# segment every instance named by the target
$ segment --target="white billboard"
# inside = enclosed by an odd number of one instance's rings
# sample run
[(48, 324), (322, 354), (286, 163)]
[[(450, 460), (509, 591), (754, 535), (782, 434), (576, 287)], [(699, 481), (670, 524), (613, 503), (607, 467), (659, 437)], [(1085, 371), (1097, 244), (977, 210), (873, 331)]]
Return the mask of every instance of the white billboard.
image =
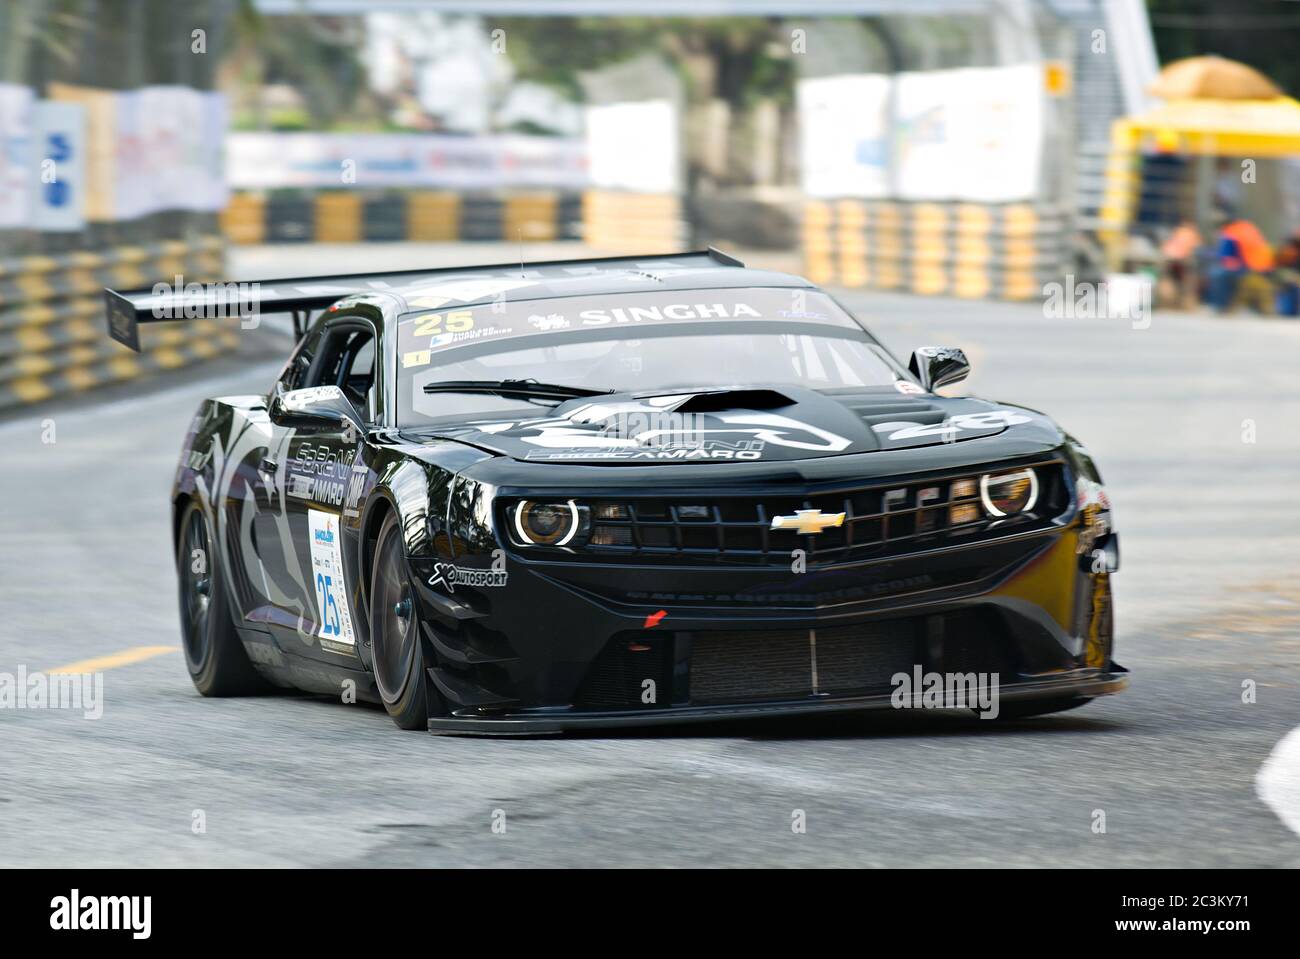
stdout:
[(585, 147), (575, 139), (513, 135), (473, 136), (405, 134), (262, 133), (231, 133), (226, 141), (227, 182), (237, 189), (419, 187), (469, 190), (505, 187), (540, 187), (580, 189), (587, 183)]
[(664, 99), (616, 103), (589, 107), (586, 111), (586, 146), (590, 169), (591, 185), (599, 188), (628, 190), (645, 193), (676, 193), (680, 188), (679, 124), (677, 110), (671, 101)]
[(800, 80), (798, 87), (803, 187), (810, 196), (999, 202), (1033, 199), (1038, 193), (1044, 122), (1044, 96), (1040, 64), (901, 73), (896, 75), (843, 75)]
[(1044, 121), (1043, 88), (1039, 64), (963, 69), (898, 74), (896, 81), (896, 145), (894, 154), (897, 197), (910, 200), (964, 200), (997, 202), (1033, 199), (1038, 192)]
[(127, 220), (165, 210), (217, 211), (226, 201), (221, 159), (224, 131), (224, 100), (221, 95), (178, 86), (152, 86), (115, 95), (115, 152), (114, 219)]
[(886, 197), (889, 191), (889, 161), (890, 151), (888, 105), (892, 77), (882, 74), (860, 74), (801, 79), (797, 86), (797, 103), (800, 126), (800, 162), (804, 193), (814, 197)]

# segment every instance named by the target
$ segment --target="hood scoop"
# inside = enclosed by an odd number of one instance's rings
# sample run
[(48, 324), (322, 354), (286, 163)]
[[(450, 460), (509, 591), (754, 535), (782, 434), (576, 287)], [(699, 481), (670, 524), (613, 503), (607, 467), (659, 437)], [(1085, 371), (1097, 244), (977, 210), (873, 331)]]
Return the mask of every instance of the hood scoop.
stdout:
[(674, 413), (707, 413), (738, 409), (751, 410), (768, 410), (791, 406), (796, 402), (782, 393), (772, 389), (736, 389), (704, 393), (697, 393), (672, 408)]

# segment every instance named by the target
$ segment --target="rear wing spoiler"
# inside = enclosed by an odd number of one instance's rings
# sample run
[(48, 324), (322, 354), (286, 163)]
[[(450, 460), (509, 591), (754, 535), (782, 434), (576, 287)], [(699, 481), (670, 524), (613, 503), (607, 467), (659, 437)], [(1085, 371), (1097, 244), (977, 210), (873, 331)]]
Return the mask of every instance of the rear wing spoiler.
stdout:
[(145, 323), (222, 318), (246, 318), (265, 313), (295, 313), (295, 331), (301, 335), (296, 315), (322, 309), (347, 296), (366, 292), (409, 292), (428, 282), (444, 281), (451, 278), (488, 278), (533, 274), (540, 278), (648, 268), (669, 262), (686, 267), (744, 267), (741, 261), (713, 248), (683, 253), (524, 262), (505, 264), (271, 279), (241, 283), (225, 282), (180, 284), (158, 283), (152, 287), (128, 291), (104, 290), (109, 337), (139, 353), (140, 349), (139, 325)]

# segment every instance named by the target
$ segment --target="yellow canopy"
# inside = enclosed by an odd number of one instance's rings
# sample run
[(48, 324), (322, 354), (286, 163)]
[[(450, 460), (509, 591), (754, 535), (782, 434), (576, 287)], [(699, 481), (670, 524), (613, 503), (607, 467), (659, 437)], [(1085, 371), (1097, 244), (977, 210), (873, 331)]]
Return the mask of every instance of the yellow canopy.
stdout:
[[(1140, 155), (1149, 152), (1256, 159), (1300, 157), (1300, 102), (1281, 94), (1268, 79), (1245, 65), (1215, 57), (1200, 57), (1169, 64), (1148, 90), (1165, 101), (1145, 113), (1116, 120), (1112, 125), (1111, 153), (1107, 164), (1099, 234), (1112, 270), (1123, 262), (1129, 224), (1136, 210), (1142, 180)], [(1205, 177), (1201, 177), (1201, 191), (1211, 189)]]
[(1169, 100), (1195, 98), (1201, 99), (1268, 100), (1282, 96), (1283, 92), (1265, 76), (1246, 64), (1211, 55), (1187, 58), (1167, 64), (1147, 90), (1154, 96)]
[(1112, 146), (1127, 152), (1154, 150), (1159, 152), (1201, 155), (1237, 156), (1254, 158), (1300, 156), (1300, 103), (1289, 97), (1281, 96), (1269, 100), (1187, 99), (1171, 100), (1143, 114), (1117, 120), (1112, 128)]

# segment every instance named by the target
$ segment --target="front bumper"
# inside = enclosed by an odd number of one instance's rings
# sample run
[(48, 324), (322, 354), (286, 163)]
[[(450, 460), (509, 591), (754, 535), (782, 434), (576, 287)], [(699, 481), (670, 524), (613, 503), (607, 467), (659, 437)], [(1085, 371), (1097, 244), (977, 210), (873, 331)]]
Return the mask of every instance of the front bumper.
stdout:
[[(917, 667), (927, 673), (996, 675), (1000, 702), (1036, 698), (1086, 698), (1120, 691), (1127, 683), (1113, 659), (1109, 574), (1092, 571), (1077, 521), (962, 549), (947, 548), (797, 574), (775, 569), (719, 569), (511, 561), (507, 576), (477, 588), (468, 579), (449, 591), (438, 579), (430, 560), (410, 559), (433, 679), (449, 714), (429, 721), (432, 731), (508, 735), (892, 708), (890, 677)], [(647, 677), (656, 695), (641, 699)]]
[[(432, 733), (489, 736), (535, 736), (577, 731), (829, 715), (896, 709), (890, 693), (853, 697), (700, 707), (682, 706), (651, 712), (627, 712), (579, 713), (538, 710), (534, 712), (488, 716), (458, 715), (430, 718), (428, 728)], [(999, 691), (999, 703), (1041, 699), (1086, 699), (1120, 692), (1128, 686), (1127, 670), (1113, 662), (1104, 670), (1084, 669), (1065, 675), (1019, 682)]]

